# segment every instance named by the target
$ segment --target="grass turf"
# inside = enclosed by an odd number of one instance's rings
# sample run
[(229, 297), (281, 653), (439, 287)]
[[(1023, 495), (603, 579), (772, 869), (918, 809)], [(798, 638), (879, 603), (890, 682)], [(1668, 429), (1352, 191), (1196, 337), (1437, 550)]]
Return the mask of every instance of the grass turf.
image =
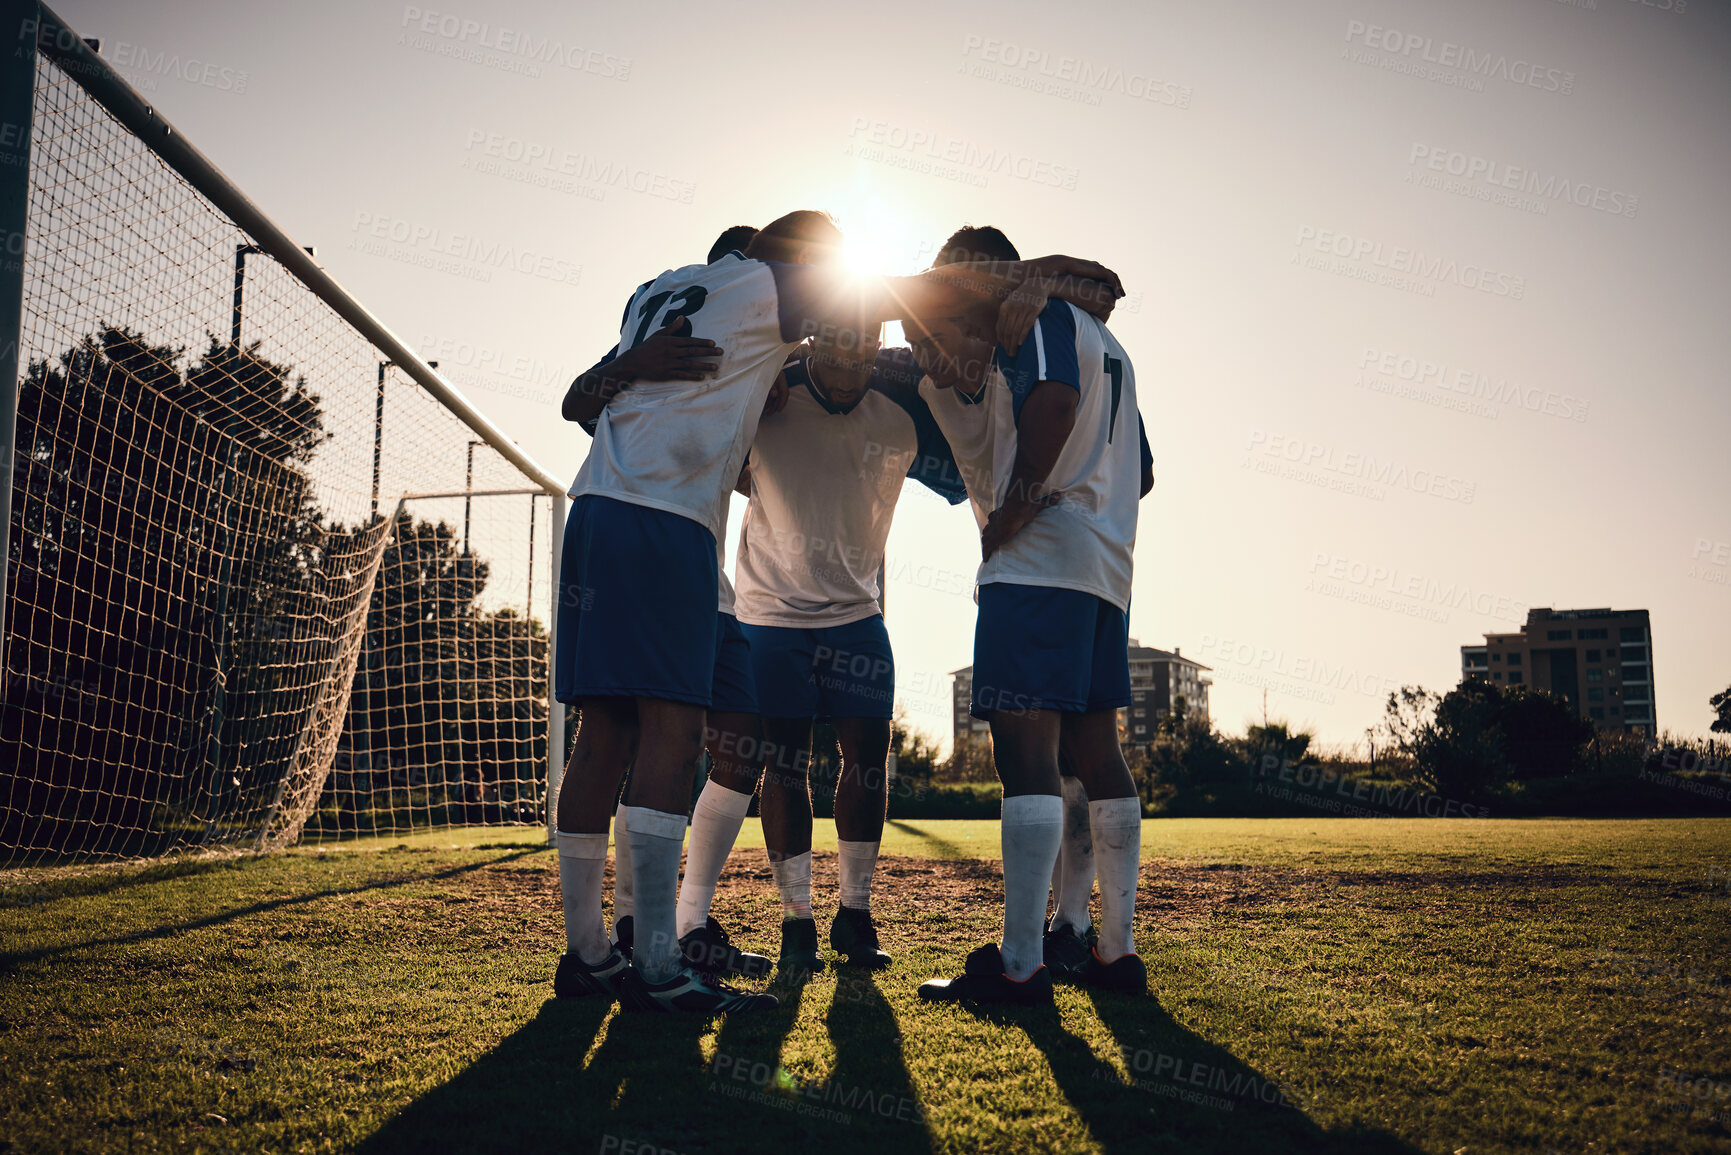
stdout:
[[(1154, 993), (1141, 1000), (1061, 988), (1056, 1009), (999, 1013), (920, 1004), (913, 991), (920, 978), (957, 972), (966, 949), (995, 936), (999, 896), (995, 822), (904, 822), (888, 829), (875, 906), (895, 968), (877, 976), (825, 973), (802, 987), (777, 986), (781, 1011), (714, 1021), (627, 1017), (593, 1000), (551, 1001), (549, 978), (562, 941), (555, 861), (532, 830), (488, 842), (465, 830), (346, 849), (124, 869), (12, 872), (0, 893), (0, 1151), (639, 1151), (953, 1151), (976, 1150), (1702, 1151), (1731, 1149), (1731, 996), (1724, 957), (1731, 927), (1731, 821), (1165, 820), (1146, 822), (1138, 933)], [(761, 855), (747, 849), (730, 863), (715, 909), (744, 943), (773, 954), (776, 902)], [(833, 829), (820, 824), (815, 876), (820, 909), (834, 902)], [(740, 844), (762, 845), (754, 822)]]

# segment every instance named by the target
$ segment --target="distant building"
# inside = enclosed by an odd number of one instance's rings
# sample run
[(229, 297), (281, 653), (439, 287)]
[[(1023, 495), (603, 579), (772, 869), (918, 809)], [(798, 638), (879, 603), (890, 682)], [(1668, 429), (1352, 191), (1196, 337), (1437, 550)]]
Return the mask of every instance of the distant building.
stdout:
[[(1183, 697), (1188, 712), (1207, 720), (1209, 716), (1208, 688), (1213, 682), (1203, 675), (1211, 669), (1183, 656), (1178, 648), (1170, 652), (1142, 646), (1132, 637), (1128, 649), (1133, 704), (1120, 711), (1120, 724), (1129, 743), (1146, 742), (1153, 736), (1158, 719), (1171, 711), (1174, 697)], [(970, 737), (989, 736), (989, 725), (969, 714), (972, 691), (972, 666), (953, 671), (952, 723), (953, 741), (958, 743)]]
[(1462, 645), (1462, 679), (1481, 678), (1499, 685), (1525, 685), (1552, 692), (1568, 701), (1581, 717), (1602, 728), (1649, 735), (1657, 732), (1649, 614), (1647, 610), (1588, 609), (1555, 611), (1548, 608), (1534, 608), (1519, 633), (1485, 634), (1483, 644)]

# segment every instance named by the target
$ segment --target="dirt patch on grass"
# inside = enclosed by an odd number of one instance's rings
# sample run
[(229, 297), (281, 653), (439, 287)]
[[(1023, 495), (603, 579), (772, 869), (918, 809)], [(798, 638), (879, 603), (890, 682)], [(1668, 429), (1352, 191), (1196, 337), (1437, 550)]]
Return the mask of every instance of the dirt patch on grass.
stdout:
[[(1398, 905), (1464, 891), (1484, 895), (1505, 890), (1529, 892), (1608, 885), (1605, 873), (1527, 865), (1477, 872), (1312, 871), (1258, 866), (1172, 864), (1155, 861), (1141, 866), (1137, 913), (1150, 917), (1186, 921), (1271, 907), (1301, 909), (1345, 905)], [(915, 933), (918, 926), (988, 915), (999, 909), (1003, 895), (1001, 867), (996, 861), (896, 857), (879, 860), (873, 911), (884, 930)], [(443, 901), (471, 916), (518, 916), (533, 919), (558, 915), (560, 904), (557, 867), (517, 863), (480, 868), (440, 883)], [(747, 851), (732, 857), (721, 875), (713, 909), (726, 923), (772, 929), (779, 900), (769, 867), (759, 851)], [(833, 853), (813, 852), (813, 893), (822, 918), (833, 906), (838, 888), (838, 858)], [(612, 895), (612, 862), (606, 874), (607, 894)]]

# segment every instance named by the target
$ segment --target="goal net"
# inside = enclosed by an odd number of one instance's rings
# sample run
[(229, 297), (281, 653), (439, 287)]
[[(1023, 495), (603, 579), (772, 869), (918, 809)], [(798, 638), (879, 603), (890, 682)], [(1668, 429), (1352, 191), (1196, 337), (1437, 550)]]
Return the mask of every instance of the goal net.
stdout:
[(113, 93), (88, 79), (107, 69), (46, 45), (37, 59), (32, 123), (0, 722), (0, 864), (156, 855), (188, 847), (280, 847), (298, 838), (394, 834), (441, 824), (544, 822), (550, 725), (547, 677), (554, 527), (562, 518), (558, 485), (481, 419), (433, 395), (382, 325), (365, 333), (333, 294), (284, 267), (282, 242), (240, 225), (209, 196), (212, 178), (168, 159), (115, 114)]

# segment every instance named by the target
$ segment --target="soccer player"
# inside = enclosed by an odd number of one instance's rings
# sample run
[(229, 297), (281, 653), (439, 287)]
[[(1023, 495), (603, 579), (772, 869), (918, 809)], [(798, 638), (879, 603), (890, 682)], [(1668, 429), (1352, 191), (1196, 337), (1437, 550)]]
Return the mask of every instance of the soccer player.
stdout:
[[(727, 578), (718, 540), (717, 572), (719, 597), (713, 695), (704, 734), (712, 766), (730, 766), (743, 758), (755, 772), (761, 731), (747, 643), (734, 614), (734, 590)], [(701, 380), (714, 375), (719, 348), (707, 340), (677, 336), (670, 325), (623, 355), (615, 348), (604, 361), (575, 383), (563, 412), (593, 436), (605, 402), (635, 379)], [(721, 974), (760, 976), (769, 972), (771, 959), (736, 949), (717, 920), (701, 918), (691, 927), (680, 918), (680, 951), (695, 968)], [(631, 955), (635, 938), (627, 811), (621, 800), (614, 818), (615, 887), (614, 892), (614, 944), (626, 959)], [(758, 231), (754, 226), (735, 225), (723, 231), (711, 247), (705, 262), (710, 265), (747, 246)], [(596, 993), (575, 963), (566, 961), (555, 981), (556, 994), (577, 995)], [(786, 397), (785, 380), (778, 378), (762, 413), (765, 417), (779, 410)], [(699, 831), (713, 825), (714, 815), (701, 809), (694, 824)], [(696, 861), (699, 839), (694, 835), (691, 856)]]
[[(790, 394), (782, 411), (760, 422), (746, 470), (748, 498), (737, 560), (737, 611), (747, 638), (771, 760), (762, 780), (765, 842), (784, 909), (779, 964), (785, 972), (809, 973), (823, 968), (811, 902), (812, 809), (808, 780), (813, 721), (823, 717), (833, 724), (842, 755), (834, 802), (840, 864), (840, 902), (829, 932), (830, 946), (856, 966), (888, 966), (870, 911), (870, 891), (887, 805), (886, 767), (894, 693), (893, 657), (881, 609), (878, 573), (904, 477), (914, 476), (954, 503), (964, 499), (948, 449), (916, 389), (921, 374), (908, 349), (878, 351), (874, 340), (845, 349), (823, 342), (785, 369)], [(757, 785), (756, 767), (718, 764), (698, 801), (698, 815), (733, 816), (731, 822), (694, 822), (680, 904), (681, 931), (703, 925), (722, 864)]]
[[(1073, 769), (1088, 800), (1093, 855), (1102, 883), (1102, 932), (1075, 977), (1104, 989), (1145, 990), (1146, 970), (1134, 950), (1132, 923), (1139, 857), (1140, 807), (1117, 741), (1117, 709), (1128, 704), (1127, 615), (1138, 502), (1151, 472), (1141, 436), (1133, 370), (1123, 349), (1100, 321), (1056, 299), (1041, 306), (1036, 325), (1015, 351), (991, 347), (996, 319), (978, 308), (909, 331), (928, 378), (920, 387), (956, 453), (981, 525), (982, 566), (979, 574), (972, 713), (989, 721), (1004, 798), (1002, 825), (1005, 910), (1002, 940), (971, 951), (961, 977), (922, 984), (922, 999), (1008, 1003), (1051, 1002), (1053, 970), (1045, 964), (1045, 896), (1058, 862), (1064, 813), (1059, 761)], [(956, 249), (996, 248), (999, 259), (1014, 260), (1014, 250), (997, 230), (965, 230), (946, 244), (938, 261), (954, 261)], [(1072, 918), (1060, 884), (1060, 911)]]
[[(572, 485), (556, 631), (555, 692), (560, 701), (580, 703), (584, 715), (558, 806), (561, 882), (567, 902), (567, 968), (634, 1010), (710, 1013), (774, 1006), (771, 996), (740, 993), (684, 963), (675, 932), (676, 892), (692, 773), (703, 748), (705, 713), (712, 701), (718, 587), (715, 549), (727, 499), (755, 433), (762, 406), (787, 355), (802, 338), (821, 331), (874, 332), (885, 321), (954, 314), (965, 301), (1007, 292), (1014, 278), (969, 272), (965, 277), (928, 274), (850, 284), (827, 267), (839, 253), (840, 232), (823, 213), (801, 212), (778, 219), (753, 238), (745, 254), (666, 272), (636, 293), (621, 331), (620, 350), (631, 350), (658, 329), (714, 341), (720, 350), (715, 378), (705, 382), (641, 379), (613, 397), (601, 414), (592, 449)], [(600, 916), (607, 825), (626, 766), (634, 768), (626, 808), (636, 934), (629, 965), (609, 940)]]

